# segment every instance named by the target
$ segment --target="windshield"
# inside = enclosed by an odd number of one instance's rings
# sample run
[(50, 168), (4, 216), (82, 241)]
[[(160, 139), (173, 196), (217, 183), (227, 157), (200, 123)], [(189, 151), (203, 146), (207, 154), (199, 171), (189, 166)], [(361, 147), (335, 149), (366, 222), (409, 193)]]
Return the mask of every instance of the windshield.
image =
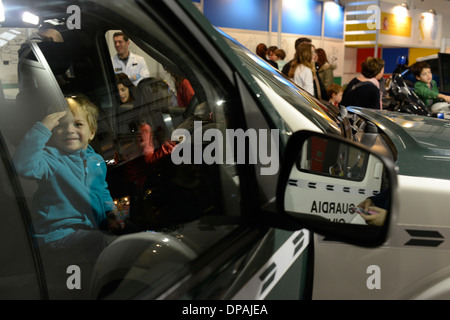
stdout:
[(263, 61), (252, 52), (224, 33), (219, 30), (218, 31), (223, 34), (227, 42), (249, 70), (257, 82), (262, 82), (293, 107), (318, 127), (326, 132), (335, 133), (339, 134), (341, 125), (338, 119), (331, 114), (324, 105), (290, 81), (282, 74)]

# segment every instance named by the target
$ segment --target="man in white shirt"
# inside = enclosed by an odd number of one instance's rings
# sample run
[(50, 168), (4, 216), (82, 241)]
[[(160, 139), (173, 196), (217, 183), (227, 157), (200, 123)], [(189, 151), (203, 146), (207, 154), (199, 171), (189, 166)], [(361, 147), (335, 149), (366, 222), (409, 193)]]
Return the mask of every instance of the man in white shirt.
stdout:
[(129, 51), (130, 40), (124, 33), (120, 32), (116, 32), (113, 36), (114, 45), (117, 52), (117, 54), (112, 57), (112, 61), (115, 73), (124, 73), (128, 75), (128, 76), (136, 87), (142, 79), (150, 77), (150, 74), (144, 58)]

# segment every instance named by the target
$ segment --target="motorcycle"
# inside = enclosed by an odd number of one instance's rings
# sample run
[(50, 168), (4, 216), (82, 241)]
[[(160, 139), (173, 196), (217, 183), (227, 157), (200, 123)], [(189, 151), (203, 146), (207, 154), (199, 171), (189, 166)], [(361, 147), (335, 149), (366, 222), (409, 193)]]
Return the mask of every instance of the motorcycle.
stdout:
[(427, 116), (433, 116), (433, 115), (430, 109), (417, 95), (407, 83), (408, 80), (405, 80), (404, 77), (409, 71), (407, 68), (404, 72), (392, 75), (390, 79), (389, 88), (389, 94), (391, 98), (389, 103), (386, 109), (394, 111), (418, 115)]

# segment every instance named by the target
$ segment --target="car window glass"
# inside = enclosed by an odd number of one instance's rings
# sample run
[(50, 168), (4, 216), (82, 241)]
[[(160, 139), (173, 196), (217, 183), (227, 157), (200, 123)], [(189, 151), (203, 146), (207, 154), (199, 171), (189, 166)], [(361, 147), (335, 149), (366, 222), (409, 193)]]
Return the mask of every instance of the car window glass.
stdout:
[(35, 262), (33, 255), (31, 238), (28, 233), (30, 227), (24, 218), (26, 206), (21, 208), (18, 203), (23, 200), (21, 192), (13, 182), (14, 177), (11, 176), (11, 169), (8, 154), (2, 137), (0, 134), (0, 151), (2, 154), (0, 161), (0, 200), (2, 204), (8, 210), (2, 210), (1, 217), (5, 227), (0, 236), (0, 250), (2, 253), (0, 259), (0, 299), (37, 299), (41, 297)]
[[(35, 51), (28, 53), (22, 65), (29, 67), (23, 74), (17, 64), (2, 64), (3, 113), (2, 129), (6, 131), (15, 167), (25, 192), (33, 228), (33, 236), (38, 244), (46, 275), (50, 298), (86, 298), (109, 297), (131, 298), (143, 291), (166, 286), (167, 280), (236, 228), (240, 215), (240, 182), (233, 152), (226, 153), (226, 130), (236, 126), (232, 107), (239, 108), (240, 102), (231, 97), (225, 83), (195, 56), (188, 44), (179, 41), (149, 19), (142, 22), (153, 31), (146, 37), (133, 28), (126, 31), (133, 43), (134, 50), (148, 62), (149, 75), (141, 77), (139, 84), (133, 87), (133, 99), (123, 103), (111, 58), (115, 49), (111, 44), (111, 34), (129, 26), (119, 24), (127, 20), (106, 10), (91, 7), (80, 10), (90, 14), (82, 17), (83, 28), (70, 30), (62, 23), (55, 27), (63, 38), (63, 42), (39, 40)], [(98, 108), (97, 127), (93, 136), (89, 110), (91, 103)], [(35, 35), (35, 28), (23, 33), (22, 42)], [(71, 146), (88, 140), (88, 146), (71, 150)], [(77, 132), (71, 137), (63, 137), (70, 131)], [(66, 13), (55, 9), (55, 15)]]
[[(335, 133), (340, 131), (339, 126), (340, 124), (336, 118), (330, 118), (329, 114), (315, 104), (311, 103), (310, 98), (306, 98), (307, 96), (299, 93), (299, 89), (285, 78), (282, 74), (275, 71), (268, 65), (260, 60), (257, 56), (241, 45), (226, 37), (227, 42), (239, 57), (243, 61), (250, 70), (254, 70), (253, 75), (261, 80), (264, 84), (268, 86), (291, 105), (293, 106), (315, 124), (324, 130)], [(280, 123), (277, 125), (280, 129), (286, 127), (286, 125), (280, 117), (273, 119), (274, 123)]]

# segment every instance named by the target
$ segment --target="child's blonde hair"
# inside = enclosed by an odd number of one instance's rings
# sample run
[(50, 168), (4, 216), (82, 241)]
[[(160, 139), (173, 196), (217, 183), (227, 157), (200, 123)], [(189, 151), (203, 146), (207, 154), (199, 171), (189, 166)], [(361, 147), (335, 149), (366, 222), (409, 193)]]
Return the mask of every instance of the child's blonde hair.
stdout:
[(98, 127), (97, 123), (98, 113), (98, 109), (95, 104), (94, 104), (86, 97), (82, 95), (76, 95), (65, 98), (72, 113), (72, 114), (78, 111), (79, 107), (85, 112), (87, 119), (88, 124), (90, 129), (92, 133), (96, 133)]

